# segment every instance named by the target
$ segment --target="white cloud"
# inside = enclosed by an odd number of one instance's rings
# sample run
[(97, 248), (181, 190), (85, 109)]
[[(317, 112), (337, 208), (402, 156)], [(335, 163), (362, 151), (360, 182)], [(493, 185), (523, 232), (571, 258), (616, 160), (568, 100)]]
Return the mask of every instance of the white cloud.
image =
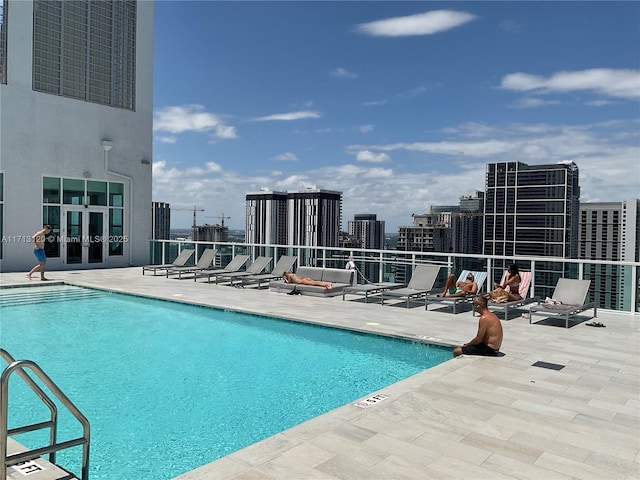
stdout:
[(374, 126), (370, 124), (366, 124), (368, 125), (362, 125), (359, 127), (359, 131), (363, 133), (367, 133), (373, 130), (374, 128)]
[(330, 72), (330, 76), (339, 78), (343, 78), (354, 79), (359, 77), (359, 75), (355, 73), (351, 72), (346, 69), (339, 67)]
[(275, 156), (276, 157), (273, 157), (274, 160), (283, 161), (297, 161), (298, 159), (295, 154), (294, 154), (290, 152), (286, 152)]
[[(450, 127), (439, 142), (414, 142), (347, 146), (347, 153), (353, 155), (354, 162), (330, 166), (314, 167), (314, 163), (295, 162), (278, 164), (283, 169), (274, 171), (265, 166), (264, 172), (246, 171), (231, 161), (210, 161), (202, 167), (185, 167), (179, 160), (155, 159), (153, 163), (153, 199), (188, 208), (197, 205), (205, 210), (201, 215), (218, 215), (223, 211), (232, 217), (226, 224), (233, 228), (245, 228), (245, 195), (267, 185), (275, 190), (299, 190), (314, 185), (343, 192), (343, 227), (357, 213), (376, 213), (379, 219), (387, 221), (387, 232), (397, 232), (397, 225), (411, 225), (411, 214), (426, 212), (431, 205), (457, 204), (461, 195), (470, 195), (485, 188), (485, 167), (488, 162), (521, 161), (531, 165), (575, 161), (580, 170), (581, 201), (617, 201), (638, 196), (640, 146), (638, 140), (640, 121), (621, 119), (589, 125), (533, 124), (500, 124), (466, 123)], [(361, 151), (369, 151), (372, 157), (393, 154), (394, 168), (355, 160)], [(192, 222), (191, 211), (172, 213), (173, 228), (187, 228)]]
[(559, 104), (559, 101), (551, 100), (545, 100), (537, 98), (531, 97), (525, 97), (515, 101), (511, 106), (514, 108), (535, 108), (547, 105), (552, 105)]
[(162, 143), (164, 143), (173, 144), (177, 142), (177, 137), (175, 136), (163, 136), (159, 135), (154, 137), (155, 139), (156, 140)]
[(447, 10), (438, 10), (424, 13), (401, 17), (397, 17), (361, 24), (356, 27), (359, 32), (374, 36), (396, 37), (401, 36), (428, 35), (448, 30), (464, 24), (476, 18), (475, 15), (469, 13)]
[(378, 106), (386, 104), (389, 101), (385, 99), (381, 99), (383, 100), (379, 100), (373, 101), (363, 102), (363, 106)]
[(547, 77), (519, 72), (507, 75), (502, 79), (501, 86), (504, 89), (518, 91), (535, 91), (539, 93), (547, 93), (581, 91), (590, 91), (602, 95), (619, 98), (635, 99), (640, 98), (640, 70), (599, 68), (580, 71), (559, 72)]
[(156, 132), (167, 132), (173, 135), (191, 131), (194, 132), (211, 132), (215, 138), (228, 139), (237, 138), (236, 128), (232, 126), (226, 125), (220, 116), (205, 111), (203, 105), (186, 105), (182, 106), (170, 106), (159, 109), (154, 112), (153, 129)]
[(298, 111), (296, 112), (292, 112), (275, 114), (256, 118), (253, 120), (258, 121), (289, 121), (305, 119), (312, 118), (321, 118), (321, 116), (318, 112), (312, 111)]
[(500, 23), (500, 28), (505, 31), (511, 33), (518, 33), (521, 31), (522, 25), (512, 20), (506, 20)]
[(363, 150), (356, 153), (356, 159), (357, 161), (373, 163), (380, 163), (387, 162), (391, 160), (391, 158), (388, 154), (384, 153), (375, 153), (367, 150)]

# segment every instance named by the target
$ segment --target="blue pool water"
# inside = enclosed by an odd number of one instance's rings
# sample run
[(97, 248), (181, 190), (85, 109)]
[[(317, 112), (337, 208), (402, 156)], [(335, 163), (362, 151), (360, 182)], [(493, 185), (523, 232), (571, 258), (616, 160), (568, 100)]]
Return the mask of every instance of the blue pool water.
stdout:
[[(15, 357), (35, 360), (91, 421), (92, 434), (90, 468), (92, 480), (160, 480), (174, 477), (335, 408), (365, 397), (377, 390), (451, 358), (450, 349), (264, 317), (96, 291), (91, 298), (66, 297), (58, 292), (78, 291), (75, 287), (18, 289), (30, 291), (27, 301), (6, 302), (14, 293), (2, 290), (1, 345)], [(17, 378), (11, 378), (9, 427), (28, 421), (43, 421), (48, 413)], [(58, 462), (79, 473), (80, 448), (59, 455)], [(61, 413), (62, 432), (59, 441), (80, 435), (81, 429)], [(29, 445), (39, 434), (28, 434), (15, 438)]]

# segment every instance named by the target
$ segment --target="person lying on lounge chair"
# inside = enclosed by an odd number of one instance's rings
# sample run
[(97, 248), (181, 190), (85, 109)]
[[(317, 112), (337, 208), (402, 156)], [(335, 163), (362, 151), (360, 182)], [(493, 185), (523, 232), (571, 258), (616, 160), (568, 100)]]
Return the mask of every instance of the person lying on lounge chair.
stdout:
[(522, 298), (519, 292), (521, 280), (518, 268), (516, 264), (508, 265), (506, 277), (503, 284), (494, 283), (495, 289), (487, 294), (485, 297), (498, 303), (511, 302), (521, 300)]
[(312, 278), (302, 278), (291, 272), (285, 272), (282, 277), (285, 283), (292, 284), (300, 284), (307, 285), (320, 286), (324, 287), (328, 290), (332, 290), (332, 283), (326, 282), (310, 279)]
[(447, 279), (443, 292), (436, 295), (439, 297), (463, 297), (467, 295), (476, 295), (478, 288), (478, 286), (474, 279), (474, 275), (470, 272), (464, 282), (456, 282), (456, 277), (451, 273)]

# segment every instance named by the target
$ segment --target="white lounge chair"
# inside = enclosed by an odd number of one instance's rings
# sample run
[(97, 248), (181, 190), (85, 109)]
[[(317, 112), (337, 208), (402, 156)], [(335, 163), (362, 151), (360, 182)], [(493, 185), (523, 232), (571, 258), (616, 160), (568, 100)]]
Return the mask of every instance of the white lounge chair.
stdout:
[[(518, 293), (522, 298), (519, 300), (500, 303), (489, 300), (489, 306), (492, 311), (500, 310), (504, 310), (504, 321), (508, 320), (509, 311), (527, 305), (536, 301), (536, 298), (528, 297), (531, 283), (531, 272), (525, 271), (519, 271), (520, 279), (521, 279)], [(500, 283), (502, 285), (506, 278), (507, 272), (505, 271)], [(472, 314), (475, 316), (475, 309)]]
[(591, 280), (580, 280), (560, 278), (557, 283), (552, 296), (548, 301), (542, 302), (538, 299), (538, 304), (531, 306), (529, 310), (529, 324), (533, 323), (533, 315), (544, 315), (547, 317), (553, 316), (564, 318), (565, 322), (565, 328), (569, 328), (569, 319), (577, 314), (586, 310), (593, 309), (594, 311), (593, 318), (597, 317), (597, 305), (593, 302), (585, 303), (590, 285)]
[(222, 275), (238, 271), (246, 264), (250, 257), (249, 255), (236, 255), (229, 263), (227, 266), (221, 269), (206, 271), (201, 271), (197, 272), (194, 276), (194, 281), (201, 277), (206, 277), (209, 284), (212, 276), (213, 277), (218, 275)]
[(383, 306), (385, 298), (397, 298), (406, 299), (406, 306), (409, 307), (409, 301), (425, 297), (430, 292), (431, 292), (441, 266), (437, 265), (418, 265), (414, 270), (407, 287), (385, 290), (380, 293), (381, 303)]
[(217, 253), (217, 249), (209, 248), (202, 253), (195, 266), (186, 266), (174, 267), (166, 269), (166, 276), (177, 274), (180, 280), (183, 274), (195, 274), (200, 271), (210, 270), (215, 261), (215, 257)]
[(453, 313), (456, 314), (457, 305), (460, 304), (470, 302), (474, 296), (480, 293), (487, 278), (487, 272), (481, 271), (475, 271), (463, 270), (457, 280), (457, 282), (461, 282), (465, 281), (469, 273), (473, 274), (476, 283), (478, 287), (476, 294), (470, 294), (463, 296), (451, 297), (453, 296), (446, 296), (440, 297), (436, 295), (428, 295), (425, 299), (425, 309), (428, 309), (429, 303), (444, 303), (451, 304), (453, 308)]
[(153, 271), (154, 277), (157, 271), (163, 271), (167, 269), (175, 267), (184, 266), (194, 253), (196, 249), (183, 249), (173, 262), (169, 264), (157, 265), (147, 265), (142, 267), (142, 272), (144, 276), (145, 271)]
[(236, 279), (246, 276), (263, 273), (265, 269), (272, 261), (273, 257), (260, 256), (244, 271), (233, 272), (217, 275), (215, 277), (215, 283), (217, 284), (221, 281), (229, 281), (232, 286), (235, 278)]
[(271, 280), (275, 280), (280, 279), (285, 272), (292, 271), (294, 265), (297, 260), (297, 256), (288, 256), (282, 255), (276, 264), (272, 272), (254, 275), (241, 276), (241, 285), (244, 289), (244, 285), (258, 283), (258, 289), (260, 289), (262, 283), (266, 281), (267, 285)]

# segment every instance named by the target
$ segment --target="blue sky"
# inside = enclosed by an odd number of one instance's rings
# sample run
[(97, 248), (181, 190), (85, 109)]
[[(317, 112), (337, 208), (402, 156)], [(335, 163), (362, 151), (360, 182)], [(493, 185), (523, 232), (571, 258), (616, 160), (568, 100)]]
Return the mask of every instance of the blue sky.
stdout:
[[(343, 192), (343, 229), (356, 213), (377, 213), (389, 233), (413, 222), (410, 214), (426, 212), (431, 205), (458, 205), (459, 197), (483, 190), (486, 163), (511, 160), (540, 165), (574, 160), (580, 168), (581, 201), (615, 201), (640, 197), (640, 2), (445, 2), (359, 1), (324, 2), (166, 1), (155, 1), (153, 201), (170, 202), (173, 209), (199, 207), (198, 223), (217, 223), (224, 212), (227, 226), (244, 230), (246, 193), (265, 187), (275, 190), (298, 190), (313, 186)], [(189, 228), (193, 213), (172, 211), (172, 228)]]

